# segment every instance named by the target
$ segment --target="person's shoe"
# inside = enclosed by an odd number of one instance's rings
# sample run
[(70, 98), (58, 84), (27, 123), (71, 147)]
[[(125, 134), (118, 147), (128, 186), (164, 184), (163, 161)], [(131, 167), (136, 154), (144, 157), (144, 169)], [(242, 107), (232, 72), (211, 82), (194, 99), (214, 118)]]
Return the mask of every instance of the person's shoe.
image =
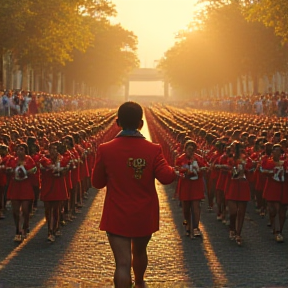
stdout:
[(221, 221), (222, 219), (222, 215), (220, 214), (218, 214), (216, 218), (218, 220), (216, 221)]
[(49, 240), (51, 242), (55, 242), (55, 236), (51, 234), (49, 235), (48, 236), (47, 240)]
[(283, 243), (284, 242), (284, 238), (282, 234), (280, 233), (279, 233), (275, 235), (275, 240), (279, 243)]
[(14, 238), (14, 242), (22, 242), (22, 235), (20, 234), (16, 234)]
[(62, 234), (60, 230), (58, 230), (55, 232), (55, 236), (61, 236)]
[(201, 232), (199, 228), (195, 228), (194, 227), (193, 232), (194, 237), (201, 237), (202, 236)]
[(186, 230), (185, 236), (186, 235), (188, 238), (190, 235), (190, 230)]
[(61, 220), (60, 223), (61, 226), (63, 226), (67, 225), (67, 222), (63, 220)]
[(209, 206), (208, 206), (207, 210), (208, 212), (212, 212), (213, 211), (213, 207)]
[(182, 222), (183, 226), (185, 226), (187, 225), (187, 220), (183, 220), (183, 224)]
[(230, 240), (235, 240), (236, 235), (235, 232), (236, 231), (229, 231), (229, 236)]
[(267, 223), (267, 226), (270, 227), (272, 226), (271, 221), (270, 223), (270, 219)]
[(236, 244), (239, 246), (242, 246), (242, 240), (241, 236), (237, 235), (235, 239), (236, 240)]
[(1, 210), (0, 215), (0, 219), (5, 219), (5, 216), (3, 212)]

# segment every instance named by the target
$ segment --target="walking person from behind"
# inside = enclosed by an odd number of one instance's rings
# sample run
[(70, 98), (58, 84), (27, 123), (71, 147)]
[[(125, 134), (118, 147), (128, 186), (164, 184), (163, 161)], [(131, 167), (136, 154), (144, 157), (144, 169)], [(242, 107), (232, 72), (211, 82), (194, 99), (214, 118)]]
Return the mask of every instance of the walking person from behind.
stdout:
[(174, 169), (168, 164), (163, 155), (161, 145), (148, 142), (139, 131), (143, 125), (143, 111), (141, 106), (134, 102), (126, 102), (119, 107), (118, 112), (117, 125), (123, 129), (112, 141), (100, 145), (97, 151), (96, 161), (92, 176), (92, 180), (93, 186), (99, 189), (107, 186), (106, 194), (100, 226), (100, 230), (106, 231), (110, 245), (114, 255), (116, 266), (114, 277), (114, 283), (116, 288), (130, 288), (132, 283), (131, 272), (131, 265), (133, 269), (135, 280), (135, 288), (140, 288), (145, 287), (144, 276), (147, 267), (148, 261), (146, 248), (153, 233), (159, 230), (159, 201), (155, 186), (155, 178), (163, 184), (170, 184), (175, 180), (176, 176)]

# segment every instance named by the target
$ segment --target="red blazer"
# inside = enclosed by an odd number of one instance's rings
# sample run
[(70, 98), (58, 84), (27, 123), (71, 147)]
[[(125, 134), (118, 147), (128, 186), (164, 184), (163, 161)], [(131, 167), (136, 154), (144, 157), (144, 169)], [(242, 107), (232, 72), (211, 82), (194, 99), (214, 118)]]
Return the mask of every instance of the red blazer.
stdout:
[(159, 229), (159, 201), (155, 186), (155, 179), (159, 180), (162, 184), (169, 184), (173, 182), (176, 177), (174, 170), (167, 162), (163, 155), (161, 146), (150, 142), (140, 137), (127, 137), (124, 136), (116, 138), (109, 142), (99, 145), (97, 152), (95, 165), (92, 174), (92, 180), (93, 186), (99, 189), (107, 186), (106, 194), (100, 226), (100, 230), (127, 237), (142, 237), (150, 235)]

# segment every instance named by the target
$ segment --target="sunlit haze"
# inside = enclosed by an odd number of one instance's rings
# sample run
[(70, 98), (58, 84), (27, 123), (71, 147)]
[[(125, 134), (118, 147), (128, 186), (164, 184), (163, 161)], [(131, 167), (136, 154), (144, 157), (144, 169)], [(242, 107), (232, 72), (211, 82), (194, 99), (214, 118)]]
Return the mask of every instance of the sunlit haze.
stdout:
[[(113, 22), (121, 24), (124, 29), (131, 31), (138, 37), (138, 55), (141, 68), (155, 68), (158, 62), (164, 55), (167, 50), (175, 44), (175, 36), (179, 30), (185, 29), (193, 18), (195, 11), (196, 0), (111, 0), (116, 5), (117, 15)], [(163, 95), (164, 92), (163, 83), (159, 82), (130, 82), (130, 95)]]
[(152, 68), (156, 66), (158, 61), (170, 47), (174, 46), (175, 39), (175, 35), (179, 30), (183, 29), (192, 21), (195, 10), (196, 0), (111, 0), (115, 4), (118, 15), (115, 20), (116, 23), (120, 23), (123, 28), (134, 32), (134, 33), (138, 38), (138, 54), (142, 68)]

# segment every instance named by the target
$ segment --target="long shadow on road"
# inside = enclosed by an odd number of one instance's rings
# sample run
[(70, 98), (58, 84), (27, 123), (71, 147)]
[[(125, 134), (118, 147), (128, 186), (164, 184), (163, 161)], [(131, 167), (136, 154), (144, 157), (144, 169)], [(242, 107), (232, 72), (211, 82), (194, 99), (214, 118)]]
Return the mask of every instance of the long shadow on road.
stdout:
[[(172, 200), (174, 189), (168, 185), (165, 189), (177, 229), (183, 240), (182, 244), (184, 253), (184, 261), (192, 284), (196, 287), (288, 287), (288, 255), (287, 251), (288, 246), (287, 242), (280, 244), (276, 243), (271, 233), (271, 229), (268, 229), (266, 224), (269, 219), (261, 219), (254, 211), (253, 203), (249, 202), (242, 233), (244, 241), (242, 247), (238, 247), (236, 243), (230, 240), (228, 236), (229, 230), (228, 226), (216, 221), (216, 214), (214, 210), (211, 214), (207, 210), (207, 205), (206, 200), (202, 203), (201, 220), (201, 228), (203, 232), (203, 238), (191, 240), (184, 235), (182, 211), (177, 200)], [(287, 236), (288, 229), (286, 224), (283, 234)]]
[[(37, 225), (42, 222), (42, 226), (38, 232), (22, 244), (17, 245), (13, 240), (15, 230), (11, 211), (8, 211), (6, 219), (0, 222), (0, 229), (1, 233), (0, 242), (0, 287), (22, 288), (25, 287), (61, 287), (54, 283), (47, 283), (47, 279), (50, 279), (53, 275), (54, 271), (62, 261), (65, 254), (69, 248), (72, 241), (91, 205), (98, 191), (90, 189), (89, 194), (89, 199), (85, 200), (85, 205), (82, 209), (82, 213), (77, 215), (73, 222), (62, 228), (62, 234), (53, 244), (46, 240), (47, 236), (47, 230), (46, 223), (43, 224), (44, 213), (44, 208), (41, 203), (36, 215), (31, 218), (30, 226), (32, 231)], [(66, 283), (65, 287), (75, 287)], [(77, 263), (74, 263), (76, 268), (77, 270)]]

